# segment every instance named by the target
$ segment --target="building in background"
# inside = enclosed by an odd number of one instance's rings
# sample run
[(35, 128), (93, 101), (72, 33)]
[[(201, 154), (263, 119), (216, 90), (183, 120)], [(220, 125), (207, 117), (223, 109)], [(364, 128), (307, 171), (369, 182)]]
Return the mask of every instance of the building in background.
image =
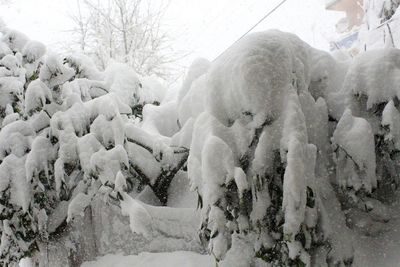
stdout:
[(345, 19), (347, 23), (347, 27), (350, 31), (353, 27), (357, 27), (361, 25), (363, 21), (364, 12), (363, 7), (363, 0), (326, 0), (326, 9), (328, 10), (337, 11), (341, 11), (346, 13), (346, 17)]
[(358, 53), (360, 48), (356, 45), (359, 38), (359, 29), (362, 24), (364, 20), (363, 0), (325, 0), (327, 10), (343, 12), (347, 15), (336, 23), (336, 30), (338, 35), (336, 39), (331, 42), (331, 51), (340, 50), (345, 50), (354, 55)]
[(345, 17), (337, 22), (336, 26), (337, 36), (331, 43), (331, 51), (340, 50), (348, 51), (351, 55), (355, 55), (362, 51), (387, 47), (399, 47), (400, 43), (400, 12), (397, 10), (400, 4), (400, 0), (325, 0), (326, 10), (345, 12)]

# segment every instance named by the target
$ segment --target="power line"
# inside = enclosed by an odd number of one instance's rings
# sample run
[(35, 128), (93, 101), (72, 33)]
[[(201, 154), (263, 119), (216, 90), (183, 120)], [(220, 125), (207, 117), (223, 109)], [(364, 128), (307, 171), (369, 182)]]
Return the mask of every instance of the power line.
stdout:
[(255, 28), (268, 17), (273, 13), (286, 2), (288, 1), (286, 0), (282, 0), (282, 1), (265, 15), (255, 24), (241, 36), (228, 47), (213, 60), (212, 60), (213, 62), (219, 58), (221, 56), (230, 48), (235, 44), (249, 33)]
[[(287, 0), (283, 0), (265, 15), (255, 24), (234, 42), (222, 52), (213, 60), (211, 61), (213, 62), (221, 56), (231, 47), (240, 40), (244, 37), (260, 24), (263, 21), (273, 13), (286, 2), (287, 2)], [(180, 75), (169, 84), (173, 84), (184, 75), (183, 73)]]

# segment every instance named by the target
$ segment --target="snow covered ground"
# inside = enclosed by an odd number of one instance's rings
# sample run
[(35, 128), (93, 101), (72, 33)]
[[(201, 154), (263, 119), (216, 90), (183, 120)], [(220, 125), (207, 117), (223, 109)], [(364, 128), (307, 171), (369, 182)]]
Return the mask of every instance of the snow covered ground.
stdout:
[[(369, 266), (374, 267), (372, 266), (391, 267), (400, 266), (400, 194), (397, 194), (397, 199), (390, 207), (387, 217), (390, 218), (387, 223), (383, 223), (373, 232), (373, 236), (357, 235), (354, 241), (357, 245), (355, 252), (354, 266), (358, 267)], [(360, 220), (358, 225), (368, 227), (366, 221)]]
[[(354, 261), (352, 266), (357, 267), (393, 267), (400, 266), (400, 193), (398, 200), (393, 203), (387, 216), (391, 219), (372, 236), (366, 236), (362, 234), (355, 235), (354, 237), (348, 236), (357, 244)], [(202, 255), (197, 253), (184, 251), (174, 251), (176, 252), (154, 253), (141, 253), (137, 255), (131, 255), (127, 256), (120, 254), (111, 254), (101, 257), (94, 261), (86, 262), (81, 267), (174, 267), (215, 267), (215, 261), (211, 255)], [(367, 225), (366, 221), (361, 219), (358, 223), (361, 229)]]
[(124, 256), (120, 254), (114, 255), (107, 255), (102, 257), (95, 261), (85, 262), (82, 267), (149, 267), (180, 267), (178, 266), (187, 267), (215, 267), (214, 259), (209, 255), (202, 255), (191, 252), (183, 251), (175, 251), (177, 252), (165, 253), (143, 253), (136, 255)]

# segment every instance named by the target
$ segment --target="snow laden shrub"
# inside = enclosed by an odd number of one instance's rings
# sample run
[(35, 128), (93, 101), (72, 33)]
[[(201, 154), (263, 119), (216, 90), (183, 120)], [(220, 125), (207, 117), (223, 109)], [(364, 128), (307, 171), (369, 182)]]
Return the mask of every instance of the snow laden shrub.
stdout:
[(333, 141), (336, 145), (337, 163), (337, 176), (341, 187), (357, 201), (359, 197), (367, 195), (385, 201), (390, 200), (399, 185), (399, 174), (400, 166), (398, 162), (399, 142), (399, 90), (400, 50), (391, 48), (383, 50), (369, 51), (358, 56), (350, 67), (346, 76), (341, 94), (346, 101), (347, 108), (340, 119), (333, 135)]
[(32, 256), (50, 240), (55, 240), (67, 231), (69, 223), (77, 216), (82, 214), (96, 195), (105, 195), (108, 200), (118, 205), (127, 193), (149, 187), (162, 204), (167, 204), (169, 186), (176, 173), (185, 165), (188, 155), (188, 149), (180, 147), (171, 147), (168, 142), (141, 129), (140, 114), (135, 113), (135, 107), (147, 103), (161, 102), (165, 93), (157, 82), (148, 77), (140, 81), (135, 72), (125, 65), (112, 65), (101, 73), (87, 57), (74, 55), (63, 59), (56, 55), (47, 53), (44, 44), (29, 40), (26, 36), (16, 31), (5, 28), (0, 41), (0, 185), (0, 262), (6, 266), (18, 262), (21, 258)]
[[(183, 129), (193, 131), (188, 162), (188, 173), (192, 188), (198, 193), (202, 222), (200, 230), (200, 238), (221, 266), (252, 266), (270, 264), (274, 266), (309, 266), (313, 264), (350, 265), (352, 258), (351, 244), (332, 234), (339, 228), (345, 233), (347, 228), (328, 178), (328, 109), (323, 97), (315, 99), (308, 90), (313, 79), (313, 94), (321, 96), (327, 94), (329, 81), (316, 85), (327, 75), (322, 71), (318, 71), (311, 67), (320, 64), (315, 59), (330, 59), (329, 55), (313, 49), (293, 35), (276, 31), (269, 31), (251, 35), (238, 42), (209, 67), (206, 63), (192, 67), (199, 70), (196, 80), (184, 82), (191, 85), (188, 92), (181, 91), (178, 117)], [(320, 194), (333, 195), (333, 200), (325, 201)], [(321, 63), (328, 70), (328, 65)], [(337, 211), (330, 214), (333, 208)]]

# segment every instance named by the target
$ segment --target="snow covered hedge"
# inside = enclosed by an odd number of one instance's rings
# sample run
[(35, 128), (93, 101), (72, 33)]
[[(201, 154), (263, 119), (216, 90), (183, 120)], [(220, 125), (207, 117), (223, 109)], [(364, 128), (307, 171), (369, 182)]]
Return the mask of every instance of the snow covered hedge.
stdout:
[[(202, 216), (201, 237), (218, 261), (222, 261), (221, 266), (240, 266), (260, 264), (263, 260), (279, 266), (299, 266), (311, 264), (311, 254), (327, 245), (333, 249), (321, 257), (348, 264), (351, 260), (351, 253), (338, 254), (339, 244), (326, 228), (340, 226), (345, 228), (343, 216), (338, 216), (333, 222), (324, 211), (326, 205), (320, 197), (321, 180), (328, 179), (326, 165), (328, 141), (328, 109), (324, 99), (312, 96), (324, 96), (329, 93), (329, 84), (334, 85), (333, 81), (322, 83), (322, 79), (331, 79), (325, 71), (335, 71), (334, 66), (327, 64), (335, 61), (329, 55), (313, 49), (293, 35), (275, 31), (252, 35), (237, 44), (214, 63), (206, 73), (195, 81), (189, 94), (197, 88), (197, 83), (204, 80), (204, 112), (197, 116), (192, 116), (193, 132), (188, 163), (188, 174), (194, 190), (198, 191), (201, 200)], [(350, 245), (340, 243), (345, 248)], [(185, 124), (191, 123), (190, 118)]]
[[(171, 147), (161, 139), (146, 132), (139, 128), (143, 106), (147, 103), (159, 105), (166, 92), (154, 78), (140, 78), (127, 66), (116, 64), (110, 67), (104, 72), (99, 72), (89, 58), (73, 55), (62, 59), (58, 55), (48, 54), (44, 45), (38, 42), (29, 40), (23, 33), (3, 27), (1, 32), (0, 49), (0, 140), (0, 207), (1, 233), (0, 254), (1, 262), (5, 264), (18, 261), (22, 257), (31, 256), (38, 248), (38, 242), (46, 242), (64, 231), (66, 225), (77, 215), (82, 214), (96, 194), (104, 194), (115, 200), (123, 199), (123, 192), (150, 186), (162, 204), (167, 202), (167, 190), (173, 177), (186, 161), (188, 154), (187, 148)], [(53, 214), (59, 214), (61, 209), (62, 218), (52, 218)], [(67, 206), (68, 210), (62, 211)]]
[[(312, 48), (292, 34), (270, 31), (250, 35), (233, 46), (213, 63), (201, 58), (192, 64), (177, 96), (169, 102), (164, 99), (165, 91), (154, 79), (137, 76), (134, 71), (121, 64), (111, 65), (103, 72), (98, 71), (89, 58), (74, 55), (63, 58), (47, 53), (43, 45), (14, 30), (2, 26), (0, 46), (0, 233), (0, 259), (6, 265), (37, 252), (39, 245), (58, 238), (77, 215), (82, 215), (95, 197), (104, 196), (105, 201), (121, 207), (122, 214), (129, 217), (131, 230), (154, 240), (161, 235), (184, 239), (197, 239), (213, 255), (220, 266), (262, 266), (268, 263), (274, 266), (350, 266), (354, 260), (352, 237), (358, 224), (346, 218), (362, 213), (371, 225), (376, 221), (381, 203), (387, 203), (398, 188), (400, 137), (399, 91), (400, 51), (395, 49), (363, 53), (353, 61), (341, 61), (324, 52)], [(192, 190), (197, 193), (201, 220), (196, 224), (197, 216), (192, 211), (153, 206), (134, 199), (133, 195), (146, 188), (153, 192), (161, 206), (167, 206), (172, 182), (178, 172), (189, 179)], [(181, 221), (184, 229), (175, 227)], [(199, 238), (194, 234), (198, 228)]]
[(186, 79), (181, 91), (178, 117), (183, 129), (192, 130), (188, 163), (188, 174), (193, 190), (198, 192), (202, 218), (200, 237), (221, 266), (256, 266), (264, 261), (276, 266), (333, 266), (352, 265), (354, 246), (352, 240), (358, 230), (367, 232), (382, 220), (388, 220), (380, 208), (391, 201), (399, 185), (397, 145), (398, 86), (400, 50), (391, 49), (368, 52), (360, 55), (354, 60), (339, 61), (326, 53), (312, 48), (293, 35), (274, 30), (251, 35), (237, 43), (214, 63), (196, 61), (187, 77), (192, 80), (190, 90)]

